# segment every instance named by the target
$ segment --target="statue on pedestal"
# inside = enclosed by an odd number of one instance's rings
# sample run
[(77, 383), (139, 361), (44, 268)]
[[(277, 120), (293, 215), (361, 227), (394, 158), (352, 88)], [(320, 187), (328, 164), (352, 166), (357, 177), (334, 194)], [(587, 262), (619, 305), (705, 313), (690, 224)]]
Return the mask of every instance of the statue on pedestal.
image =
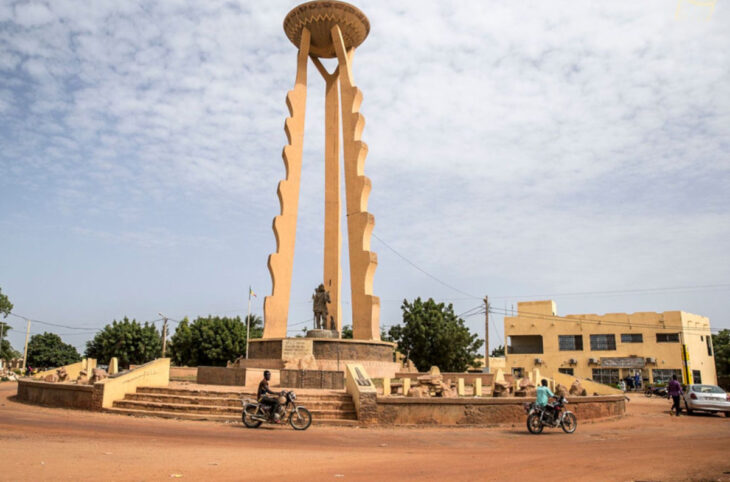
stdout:
[(320, 284), (312, 297), (313, 303), (313, 310), (315, 326), (316, 329), (335, 329), (329, 326), (328, 313), (328, 304), (330, 301), (330, 296), (328, 291), (326, 291), (324, 285)]

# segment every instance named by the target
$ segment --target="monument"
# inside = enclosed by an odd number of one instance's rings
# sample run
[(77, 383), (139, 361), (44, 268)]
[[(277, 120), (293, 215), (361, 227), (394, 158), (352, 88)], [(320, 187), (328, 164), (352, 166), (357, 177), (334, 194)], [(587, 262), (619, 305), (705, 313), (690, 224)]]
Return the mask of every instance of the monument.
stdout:
[[(378, 258), (370, 249), (370, 240), (375, 218), (366, 209), (372, 182), (364, 175), (364, 164), (368, 149), (361, 137), (365, 119), (359, 111), (363, 95), (354, 82), (352, 67), (355, 50), (366, 38), (370, 30), (369, 20), (358, 8), (341, 1), (312, 1), (297, 6), (286, 16), (283, 26), (287, 37), (298, 48), (295, 86), (287, 94), (286, 101), (290, 115), (284, 123), (288, 142), (282, 153), (286, 175), (277, 187), (281, 213), (272, 220), (277, 250), (269, 256), (268, 265), (272, 281), (272, 292), (264, 300), (264, 331), (262, 340), (251, 340), (248, 360), (239, 362), (250, 367), (266, 366), (272, 368), (273, 361), (278, 359), (288, 367), (286, 360), (307, 359), (307, 369), (314, 365), (321, 370), (344, 370), (343, 360), (370, 361), (389, 366), (386, 371), (393, 371), (393, 344), (380, 341), (379, 300), (373, 293), (373, 278)], [(313, 298), (315, 317), (320, 324), (304, 338), (286, 338), (292, 279), (303, 151), (305, 110), (307, 93), (307, 68), (310, 60), (324, 79), (325, 89), (325, 194), (323, 284)], [(324, 336), (323, 331), (333, 331), (336, 338), (342, 329), (341, 285), (342, 225), (340, 150), (343, 154), (346, 224), (350, 273), (352, 341)], [(323, 64), (321, 58), (337, 58), (337, 67), (330, 73)], [(342, 131), (342, 149), (340, 145), (340, 127)]]
[[(270, 256), (268, 264), (272, 280), (272, 294), (264, 302), (264, 338), (286, 337), (293, 264), (304, 133), (304, 123), (307, 86), (307, 67), (310, 59), (325, 80), (325, 156), (324, 284), (331, 295), (327, 310), (335, 323), (335, 330), (340, 331), (342, 326), (341, 291), (341, 228), (340, 155), (339, 136), (341, 99), (345, 181), (353, 335), (354, 339), (379, 340), (379, 299), (372, 294), (373, 277), (378, 259), (370, 249), (370, 239), (375, 220), (367, 210), (367, 202), (371, 186), (370, 180), (362, 174), (368, 146), (360, 140), (365, 120), (358, 110), (363, 96), (353, 81), (352, 64), (355, 50), (365, 39), (369, 32), (369, 21), (359, 9), (344, 2), (332, 1), (313, 1), (295, 7), (284, 19), (285, 34), (299, 48), (295, 86), (285, 98), (291, 115), (284, 124), (289, 143), (282, 152), (287, 177), (279, 183), (278, 194), (282, 213), (274, 219), (273, 226), (277, 247), (276, 252)], [(319, 58), (337, 58), (337, 68), (330, 74)]]

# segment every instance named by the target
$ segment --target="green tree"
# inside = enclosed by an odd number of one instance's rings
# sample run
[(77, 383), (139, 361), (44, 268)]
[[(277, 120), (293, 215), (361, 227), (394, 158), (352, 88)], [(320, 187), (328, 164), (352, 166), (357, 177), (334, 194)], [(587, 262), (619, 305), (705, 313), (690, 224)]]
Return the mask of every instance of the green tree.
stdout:
[(497, 348), (493, 349), (490, 355), (492, 357), (504, 357), (505, 355), (505, 349), (503, 345), (499, 345)]
[(7, 339), (7, 331), (13, 328), (4, 322), (0, 322), (0, 338), (2, 341), (0, 345), (0, 359), (5, 360), (9, 360), (21, 357), (21, 354), (12, 347), (10, 343)]
[(31, 337), (28, 344), (27, 360), (27, 364), (34, 368), (38, 367), (51, 368), (59, 367), (80, 361), (81, 357), (75, 347), (69, 344), (64, 343), (59, 335), (52, 333), (45, 332), (42, 334), (36, 334)]
[(2, 314), (5, 319), (12, 310), (14, 306), (6, 295), (2, 293), (2, 289), (0, 287), (0, 314)]
[(716, 334), (712, 335), (712, 342), (714, 353), (716, 368), (717, 376), (726, 376), (730, 375), (730, 329), (723, 329)]
[(471, 333), (463, 320), (455, 315), (451, 304), (436, 303), (431, 297), (424, 303), (419, 296), (411, 303), (404, 299), (401, 309), (403, 314), (403, 324), (391, 327), (388, 333), (398, 346), (398, 350), (414, 363), (420, 371), (426, 371), (432, 366), (438, 366), (443, 372), (464, 372), (469, 366), (478, 367), (477, 357), (479, 348), (483, 345), (483, 340), (477, 339), (477, 335)]
[(353, 337), (353, 330), (351, 325), (346, 325), (342, 327), (341, 334), (341, 338), (344, 339), (352, 339)]
[(126, 316), (121, 322), (115, 320), (95, 335), (93, 339), (86, 344), (86, 356), (97, 359), (99, 364), (108, 364), (112, 357), (117, 357), (120, 367), (128, 368), (130, 364), (142, 364), (153, 360), (161, 355), (161, 335), (154, 325), (147, 322), (143, 325), (135, 320), (130, 321)]
[[(186, 318), (179, 324), (175, 333), (171, 339), (170, 350), (170, 355), (175, 365), (198, 366), (225, 366), (228, 361), (233, 361), (240, 356), (245, 355), (246, 345), (246, 323), (239, 317), (232, 318), (207, 316), (209, 317), (199, 317), (191, 324)], [(249, 316), (251, 339), (260, 338), (263, 334), (263, 323), (260, 317), (256, 315)]]
[[(0, 320), (0, 359), (7, 360), (20, 357), (20, 354), (11, 346), (10, 342), (6, 339), (7, 335), (7, 331), (12, 328), (5, 322)], [(2, 289), (0, 287), (0, 312), (3, 318), (7, 318), (8, 314), (13, 310), (13, 305), (5, 294), (2, 293)]]

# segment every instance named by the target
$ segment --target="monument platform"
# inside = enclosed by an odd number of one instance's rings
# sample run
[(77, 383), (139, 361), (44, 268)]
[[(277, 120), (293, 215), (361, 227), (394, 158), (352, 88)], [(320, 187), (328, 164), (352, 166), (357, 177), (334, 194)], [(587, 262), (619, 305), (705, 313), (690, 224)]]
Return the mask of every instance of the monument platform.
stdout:
[(330, 338), (270, 338), (266, 339), (252, 339), (249, 343), (249, 358), (236, 360), (236, 367), (275, 370), (312, 370), (344, 372), (346, 363), (360, 362), (375, 377), (394, 377), (395, 373), (402, 370), (400, 364), (393, 361), (395, 344), (383, 341)]

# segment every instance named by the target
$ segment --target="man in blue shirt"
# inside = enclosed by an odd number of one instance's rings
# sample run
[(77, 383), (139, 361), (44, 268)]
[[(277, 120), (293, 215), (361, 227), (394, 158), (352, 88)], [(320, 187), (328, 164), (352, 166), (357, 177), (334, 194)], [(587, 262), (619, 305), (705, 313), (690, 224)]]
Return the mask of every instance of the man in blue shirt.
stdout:
[(548, 404), (549, 398), (554, 397), (554, 393), (548, 388), (548, 383), (546, 379), (541, 379), (541, 385), (537, 389), (537, 394), (536, 403), (541, 409), (545, 410), (546, 415), (552, 416), (553, 412), (552, 407)]
[(548, 383), (546, 379), (541, 379), (541, 385), (537, 389), (537, 398), (536, 402), (539, 406), (544, 408), (548, 403), (550, 397), (555, 397), (554, 393), (548, 388)]

